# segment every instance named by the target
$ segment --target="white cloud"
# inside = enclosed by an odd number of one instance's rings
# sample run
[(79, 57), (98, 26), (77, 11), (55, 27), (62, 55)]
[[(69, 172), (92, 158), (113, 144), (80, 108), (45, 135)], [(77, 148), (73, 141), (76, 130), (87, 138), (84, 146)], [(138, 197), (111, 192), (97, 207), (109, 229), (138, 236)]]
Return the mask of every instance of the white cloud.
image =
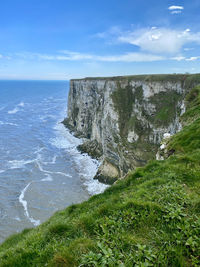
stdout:
[(187, 59), (183, 56), (177, 56), (175, 57), (170, 58), (173, 60), (180, 61)]
[(184, 61), (195, 61), (199, 59), (200, 59), (200, 56), (194, 56), (187, 58), (183, 56), (178, 56), (170, 58), (173, 60), (180, 61), (186, 60)]
[(194, 48), (190, 48), (186, 47), (188, 48), (184, 48), (184, 51), (189, 51), (194, 50)]
[(70, 60), (81, 60), (88, 59), (92, 59), (92, 55), (83, 53), (69, 51), (67, 50), (61, 50), (63, 51), (59, 51), (62, 53), (66, 55), (67, 56), (63, 56), (65, 57), (62, 56), (60, 57), (62, 61), (62, 57), (63, 57), (64, 61), (65, 60), (69, 59)]
[(9, 60), (12, 58), (9, 56), (7, 56), (0, 54), (0, 59), (4, 59)]
[(168, 7), (168, 10), (172, 11), (169, 13), (174, 14), (178, 14), (182, 13), (182, 12), (184, 8), (183, 6), (173, 6), (175, 5)]
[(74, 61), (78, 60), (91, 59), (92, 56), (87, 54), (77, 53), (79, 52), (73, 52), (65, 50), (64, 51), (60, 51), (60, 53), (56, 55), (43, 54), (39, 53), (34, 53), (26, 52), (16, 53), (15, 55), (18, 57), (25, 59), (34, 60), (32, 59), (45, 60), (55, 60), (64, 61), (69, 60)]
[(162, 56), (155, 55), (142, 53), (127, 53), (122, 55), (106, 56), (96, 56), (95, 59), (100, 61), (113, 62), (148, 62), (164, 60), (165, 58)]
[[(103, 55), (84, 53), (77, 52), (66, 50), (58, 51), (57, 53), (53, 54), (32, 53), (28, 52), (19, 53), (15, 53), (15, 57), (21, 58), (25, 60), (38, 61), (81, 61), (88, 64), (92, 63), (103, 62), (148, 62), (168, 60), (185, 61), (194, 61), (200, 58), (196, 56), (187, 57), (179, 51), (185, 43), (190, 42), (198, 42), (200, 45), (200, 33), (194, 34), (191, 33), (190, 28), (183, 31), (174, 31), (166, 29), (160, 29), (153, 27), (150, 29), (126, 34), (126, 36), (120, 37), (120, 41), (127, 42), (137, 45), (141, 48), (141, 51), (135, 52), (130, 52), (121, 54), (107, 55)], [(182, 52), (186, 51), (188, 48), (184, 48)]]
[(135, 62), (154, 61), (161, 60), (164, 58), (161, 56), (149, 54), (139, 53), (128, 53), (119, 55), (115, 55), (109, 56), (110, 55), (102, 56), (90, 54), (83, 54), (76, 52), (62, 51), (64, 52), (68, 55), (66, 56), (46, 56), (41, 55), (40, 58), (48, 60), (62, 60), (66, 61), (85, 60), (101, 61), (108, 62)]
[(35, 60), (58, 61), (83, 61), (87, 60), (91, 61), (110, 62), (147, 62), (164, 60), (165, 59), (163, 56), (150, 54), (151, 53), (141, 53), (143, 52), (135, 53), (129, 53), (114, 55), (107, 55), (103, 56), (92, 54), (88, 54), (63, 50), (64, 51), (59, 51), (60, 54), (51, 55), (47, 54), (33, 53), (24, 52), (26, 53), (16, 53), (17, 56), (21, 58), (31, 60)]
[(120, 27), (116, 26), (112, 26), (114, 27), (108, 28), (110, 29), (104, 32), (100, 32), (94, 35), (94, 37), (102, 38), (105, 39), (111, 36), (118, 35), (119, 35), (121, 31)]
[(175, 10), (170, 12), (172, 13), (170, 14), (179, 14), (183, 12), (179, 10)]
[(185, 44), (190, 43), (196, 43), (200, 44), (200, 32), (194, 33), (191, 32), (189, 28), (183, 31), (164, 28), (156, 28), (154, 27), (150, 29), (145, 28), (137, 31), (123, 33), (119, 38), (118, 36), (118, 40), (122, 42), (132, 44), (136, 46), (140, 47), (141, 50), (146, 51), (153, 53), (160, 54), (174, 54), (180, 51)]
[(173, 5), (167, 8), (170, 10), (183, 10), (185, 8), (182, 6), (177, 6)]
[(187, 58), (186, 61), (195, 61), (199, 59), (200, 57), (198, 56), (192, 56), (194, 57)]

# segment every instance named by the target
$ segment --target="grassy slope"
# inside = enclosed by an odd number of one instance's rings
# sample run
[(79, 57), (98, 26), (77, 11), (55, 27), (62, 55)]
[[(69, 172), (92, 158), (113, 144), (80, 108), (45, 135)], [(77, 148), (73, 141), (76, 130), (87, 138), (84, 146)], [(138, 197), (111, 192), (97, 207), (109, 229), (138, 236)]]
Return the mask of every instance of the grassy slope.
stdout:
[(176, 152), (169, 158), (163, 161), (153, 161), (144, 167), (130, 173), (127, 177), (108, 189), (102, 194), (93, 197), (88, 201), (78, 205), (73, 205), (62, 211), (58, 212), (45, 223), (35, 229), (25, 230), (20, 234), (12, 236), (0, 246), (0, 266), (89, 266), (190, 266), (200, 266), (200, 260), (200, 171), (200, 87), (196, 87), (187, 97), (188, 103), (188, 108), (182, 119), (186, 125), (183, 130), (173, 137), (168, 147)]

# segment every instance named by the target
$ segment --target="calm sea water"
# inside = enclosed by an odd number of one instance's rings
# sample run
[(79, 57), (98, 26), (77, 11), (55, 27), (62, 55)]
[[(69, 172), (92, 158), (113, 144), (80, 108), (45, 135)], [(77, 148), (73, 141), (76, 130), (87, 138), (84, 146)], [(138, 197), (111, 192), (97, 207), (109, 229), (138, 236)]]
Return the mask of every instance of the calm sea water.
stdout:
[(60, 122), (66, 117), (68, 86), (69, 88), (69, 82), (35, 81), (0, 81), (0, 242), (13, 233), (21, 231), (22, 229), (36, 226), (51, 216), (54, 212), (67, 206), (73, 203), (77, 203), (87, 199), (91, 195), (102, 192), (107, 187), (92, 179), (96, 172), (98, 163), (86, 155), (82, 155), (77, 151), (76, 146), (82, 142), (71, 135), (65, 127)]

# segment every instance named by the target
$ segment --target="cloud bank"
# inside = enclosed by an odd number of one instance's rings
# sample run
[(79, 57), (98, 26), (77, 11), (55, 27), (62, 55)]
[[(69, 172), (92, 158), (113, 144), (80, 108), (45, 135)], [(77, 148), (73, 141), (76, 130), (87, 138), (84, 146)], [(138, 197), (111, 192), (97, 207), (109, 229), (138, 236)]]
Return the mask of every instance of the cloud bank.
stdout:
[(37, 59), (37, 60), (58, 61), (83, 61), (87, 60), (91, 61), (112, 62), (149, 62), (163, 60), (164, 58), (163, 56), (150, 54), (148, 53), (128, 53), (116, 55), (107, 55), (103, 56), (92, 54), (87, 54), (65, 50), (63, 51), (59, 51), (60, 54), (53, 55), (36, 53), (31, 53), (27, 52), (23, 53), (16, 53), (17, 57), (23, 58), (24, 59), (33, 60)]
[(187, 57), (180, 55), (171, 57), (169, 56), (159, 55), (147, 53), (137, 52), (139, 53), (132, 52), (123, 54), (115, 55), (109, 55), (101, 56), (93, 54), (87, 54), (65, 50), (63, 50), (61, 55), (59, 54), (50, 55), (50, 54), (31, 53), (27, 52), (23, 53), (17, 53), (17, 56), (21, 58), (29, 60), (50, 61), (83, 61), (87, 60), (87, 62), (95, 61), (98, 62), (122, 62), (126, 63), (131, 62), (146, 62), (161, 61), (165, 60), (186, 61), (195, 61), (199, 59), (200, 59), (200, 56), (195, 56)]
[(121, 35), (118, 39), (121, 42), (128, 43), (139, 47), (141, 50), (146, 51), (153, 53), (160, 54), (174, 54), (181, 51), (184, 45), (192, 43), (196, 43), (200, 44), (200, 32), (193, 33), (188, 29), (182, 31), (165, 28), (159, 28), (153, 27), (149, 29), (148, 28), (142, 29), (135, 31), (123, 33)]
[[(76, 52), (68, 50), (62, 50), (55, 53), (49, 54), (25, 52), (12, 54), (12, 58), (18, 58), (26, 60), (39, 61), (71, 61), (96, 62), (148, 62), (169, 60), (182, 61), (195, 61), (200, 59), (199, 55), (191, 55), (191, 51), (195, 45), (200, 45), (200, 32), (193, 32), (189, 29), (181, 30), (166, 28), (161, 28), (154, 27), (150, 28), (144, 28), (136, 30), (122, 32), (118, 28), (110, 32), (109, 30), (103, 37), (109, 38), (108, 35), (114, 36), (117, 41), (115, 43), (121, 44), (126, 43), (133, 46), (132, 52), (107, 55), (101, 55), (89, 53)], [(171, 6), (171, 11), (178, 7), (176, 6)], [(0, 59), (2, 56), (0, 53)]]

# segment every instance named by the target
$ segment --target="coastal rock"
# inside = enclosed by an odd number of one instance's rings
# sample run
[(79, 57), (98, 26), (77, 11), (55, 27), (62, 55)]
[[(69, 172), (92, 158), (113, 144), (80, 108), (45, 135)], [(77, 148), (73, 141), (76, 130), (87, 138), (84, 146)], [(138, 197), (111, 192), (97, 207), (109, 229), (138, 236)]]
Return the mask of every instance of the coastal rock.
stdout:
[(100, 182), (108, 184), (112, 184), (118, 179), (119, 175), (119, 171), (117, 167), (109, 162), (109, 161), (105, 159), (99, 168), (97, 173), (94, 178), (94, 179), (98, 179)]

